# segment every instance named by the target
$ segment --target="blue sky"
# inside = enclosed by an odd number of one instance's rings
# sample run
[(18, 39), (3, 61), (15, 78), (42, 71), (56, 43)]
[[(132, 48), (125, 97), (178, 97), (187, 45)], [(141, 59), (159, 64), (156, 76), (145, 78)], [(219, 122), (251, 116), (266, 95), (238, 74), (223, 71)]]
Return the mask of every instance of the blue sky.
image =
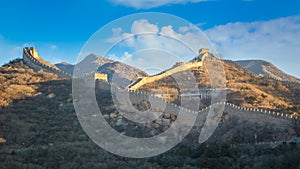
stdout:
[(167, 13), (181, 17), (198, 26), (209, 38), (215, 45), (219, 53), (225, 58), (237, 60), (238, 59), (262, 59), (270, 61), (288, 73), (300, 77), (300, 69), (298, 69), (300, 59), (299, 55), (300, 51), (300, 1), (296, 1), (247, 0), (249, 1), (229, 0), (201, 1), (202, 0), (147, 0), (143, 1), (129, 0), (105, 0), (83, 1), (78, 0), (52, 1), (46, 1), (28, 0), (24, 1), (8, 0), (1, 1), (0, 12), (0, 65), (21, 56), (22, 47), (27, 46), (35, 46), (44, 58), (54, 63), (64, 61), (74, 63), (82, 47), (85, 43), (99, 28), (112, 21), (126, 15), (142, 12), (160, 12)]

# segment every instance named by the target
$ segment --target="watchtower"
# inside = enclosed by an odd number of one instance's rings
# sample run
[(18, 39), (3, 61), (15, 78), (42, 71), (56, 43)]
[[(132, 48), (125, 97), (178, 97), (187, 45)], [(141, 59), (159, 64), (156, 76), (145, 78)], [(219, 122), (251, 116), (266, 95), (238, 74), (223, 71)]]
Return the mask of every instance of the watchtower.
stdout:
[(205, 56), (203, 55), (209, 53), (209, 48), (201, 48), (199, 51), (198, 55), (196, 56), (195, 61), (199, 61), (204, 60), (203, 56)]
[(200, 54), (205, 53), (209, 53), (209, 48), (201, 48), (199, 51)]
[(31, 47), (30, 46), (29, 52), (31, 55), (32, 56), (36, 59), (39, 60), (41, 59), (36, 49), (37, 48)]

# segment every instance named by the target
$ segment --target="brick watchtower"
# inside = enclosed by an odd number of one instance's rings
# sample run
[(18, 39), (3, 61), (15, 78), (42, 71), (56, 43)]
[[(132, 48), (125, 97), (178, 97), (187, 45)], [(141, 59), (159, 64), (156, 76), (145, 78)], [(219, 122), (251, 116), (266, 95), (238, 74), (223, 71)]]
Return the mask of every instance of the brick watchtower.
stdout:
[(209, 53), (209, 48), (201, 48), (199, 51), (199, 52), (195, 59), (196, 63), (197, 61), (201, 61), (204, 60), (203, 56), (205, 56), (203, 55)]

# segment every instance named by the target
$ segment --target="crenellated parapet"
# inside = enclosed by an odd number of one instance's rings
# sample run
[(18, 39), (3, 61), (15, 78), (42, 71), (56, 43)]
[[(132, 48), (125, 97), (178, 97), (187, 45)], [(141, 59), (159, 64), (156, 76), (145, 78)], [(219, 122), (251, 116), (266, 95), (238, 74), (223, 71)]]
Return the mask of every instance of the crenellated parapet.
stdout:
[(190, 62), (186, 62), (178, 64), (178, 66), (174, 67), (156, 75), (151, 76), (147, 77), (141, 77), (139, 78), (135, 81), (131, 83), (128, 87), (129, 90), (136, 90), (142, 86), (146, 84), (154, 82), (165, 77), (170, 76), (176, 73), (180, 72), (193, 68), (198, 67), (202, 67), (204, 63), (205, 58), (207, 57), (209, 53), (209, 49), (207, 48), (202, 48), (199, 50), (199, 54), (198, 54), (195, 59)]
[[(56, 67), (48, 62), (45, 62), (39, 55), (35, 48), (29, 48), (25, 47), (23, 50), (23, 60), (28, 66), (37, 71), (42, 70), (46, 72), (54, 73), (63, 78), (72, 78), (72, 75), (67, 73), (60, 70)], [(264, 114), (272, 117), (290, 119), (294, 120), (298, 119), (298, 116), (286, 113), (276, 112), (268, 110), (242, 107), (226, 102), (216, 103), (217, 104), (222, 104), (225, 106), (225, 110), (235, 111), (249, 113), (253, 113)], [(149, 97), (151, 97), (156, 100), (160, 100), (164, 102), (168, 105), (174, 108), (181, 109), (189, 113), (193, 113), (197, 114), (206, 111), (211, 108), (211, 105), (201, 110), (196, 111), (194, 110), (190, 110), (184, 107), (169, 102), (162, 98), (155, 95), (142, 92), (136, 91), (132, 88), (129, 88), (129, 91), (122, 91), (125, 92), (129, 92), (129, 93), (141, 96), (142, 95)], [(179, 66), (164, 73), (151, 78), (154, 78), (150, 80), (146, 78), (141, 79), (142, 83), (149, 83), (154, 80), (158, 80), (164, 76), (168, 76), (172, 74), (183, 70)], [(109, 83), (107, 79), (107, 75), (98, 73), (96, 73), (92, 76), (97, 80), (101, 80), (110, 85), (114, 84)], [(200, 66), (196, 63), (203, 64), (198, 62), (190, 62), (189, 66), (183, 66), (186, 68), (190, 68), (194, 66)], [(208, 52), (208, 50), (203, 49), (198, 53), (204, 53), (204, 54)], [(293, 83), (292, 81), (288, 83)], [(141, 86), (140, 84), (137, 86)], [(203, 60), (203, 55), (202, 58)]]
[[(104, 118), (108, 120), (117, 126), (122, 125), (129, 125), (132, 123), (121, 112), (128, 112), (137, 113), (141, 111), (145, 113), (149, 112), (149, 114), (153, 113), (157, 113), (156, 119), (149, 120), (144, 125), (152, 129), (161, 129), (172, 126), (176, 121), (179, 113), (197, 115), (197, 119), (193, 125), (196, 130), (202, 128), (206, 118), (211, 110), (213, 112), (216, 107), (224, 107), (223, 114), (220, 124), (226, 127), (233, 121), (237, 122), (237, 125), (245, 123), (249, 121), (246, 125), (256, 123), (256, 120), (260, 121), (257, 130), (258, 139), (257, 142), (261, 141), (284, 140), (288, 139), (289, 136), (278, 134), (277, 136), (277, 129), (293, 129), (299, 117), (296, 115), (263, 109), (243, 107), (227, 102), (219, 102), (198, 110), (192, 110), (180, 105), (168, 101), (154, 94), (131, 90), (119, 89), (116, 85), (109, 82), (101, 81), (99, 86), (106, 88), (106, 90), (110, 90), (115, 91), (115, 98), (114, 102), (116, 103), (117, 111), (112, 111), (104, 115)], [(151, 106), (147, 107), (147, 110), (140, 110), (135, 106), (146, 101), (150, 101)], [(265, 131), (272, 132), (274, 138), (268, 137), (269, 136), (262, 137)], [(263, 122), (266, 122), (266, 130), (260, 130), (261, 125), (265, 125)], [(251, 131), (245, 135), (252, 138)], [(248, 142), (252, 144), (256, 142), (252, 140)], [(235, 144), (232, 146), (237, 146), (240, 144)], [(264, 143), (256, 143), (260, 145)], [(245, 144), (245, 141), (240, 143)], [(276, 126), (280, 124), (283, 126)]]
[(95, 77), (94, 75), (95, 80), (102, 80), (108, 82), (108, 78), (107, 74), (97, 73), (95, 73)]
[[(36, 71), (42, 70), (46, 72), (57, 74), (59, 77), (64, 78), (72, 78), (73, 76), (73, 75), (66, 72), (62, 71), (54, 65), (53, 65), (49, 62), (46, 61), (42, 59), (35, 48), (31, 47), (30, 48), (26, 47), (24, 48), (23, 49), (23, 61), (30, 67)], [(99, 80), (108, 81), (107, 74), (97, 73), (90, 72), (92, 73), (85, 74), (84, 77), (86, 78), (90, 78), (94, 80)]]
[(24, 62), (30, 67), (36, 71), (42, 70), (46, 72), (57, 74), (59, 77), (66, 78), (72, 78), (72, 75), (68, 73), (62, 71), (55, 66), (53, 65), (49, 62), (44, 61), (39, 55), (35, 48), (31, 47), (31, 48), (26, 47), (24, 48), (23, 49), (23, 55), (22, 57)]
[[(298, 115), (286, 113), (273, 111), (265, 109), (254, 108), (244, 107), (238, 106), (232, 103), (226, 102), (218, 102), (213, 104), (224, 106), (224, 111), (249, 114), (256, 115), (254, 114), (261, 115), (276, 118), (288, 120), (296, 120), (300, 117), (296, 116)], [(108, 85), (114, 86), (117, 91), (118, 89), (118, 92), (127, 92), (130, 94), (142, 97), (149, 98), (153, 100), (157, 100), (162, 102), (168, 106), (169, 106), (175, 109), (179, 109), (182, 110), (187, 113), (197, 114), (201, 114), (210, 110), (213, 106), (211, 105), (201, 109), (202, 110), (191, 110), (187, 108), (168, 101), (154, 94), (143, 92), (131, 90), (119, 90), (117, 86), (108, 82), (104, 82)], [(153, 111), (159, 111), (154, 109), (153, 107)]]

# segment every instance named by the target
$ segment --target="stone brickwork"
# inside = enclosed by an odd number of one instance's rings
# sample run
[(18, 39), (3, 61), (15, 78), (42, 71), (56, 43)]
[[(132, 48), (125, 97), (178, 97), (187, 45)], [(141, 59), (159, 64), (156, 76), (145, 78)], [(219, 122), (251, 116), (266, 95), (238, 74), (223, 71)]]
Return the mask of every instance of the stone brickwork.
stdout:
[(99, 80), (108, 81), (108, 77), (107, 74), (97, 73), (95, 73), (95, 80)]
[[(224, 106), (224, 112), (222, 118), (223, 121), (237, 119), (236, 117), (243, 119), (252, 119), (252, 122), (258, 119), (257, 123), (262, 124), (265, 122), (268, 124), (267, 130), (274, 132), (273, 128), (268, 128), (269, 127), (277, 127), (281, 129), (292, 129), (298, 117), (297, 115), (293, 115), (286, 113), (276, 112), (264, 109), (242, 107), (226, 102), (220, 102), (198, 110), (191, 110), (185, 107), (169, 102), (162, 98), (152, 94), (148, 93), (130, 90), (120, 89), (115, 85), (108, 82), (100, 81), (102, 82), (101, 87), (106, 87), (108, 91), (112, 88), (120, 94), (115, 101), (118, 103), (117, 110), (104, 115), (107, 120), (109, 121), (112, 126), (125, 126), (127, 127), (133, 125), (132, 122), (125, 117), (119, 112), (128, 112), (137, 113), (140, 111), (151, 112), (155, 112), (160, 115), (156, 119), (152, 121), (150, 120), (145, 123), (145, 127), (155, 131), (156, 134), (164, 131), (171, 126), (176, 122), (178, 113), (181, 111), (181, 113), (194, 114), (198, 115), (197, 119), (193, 126), (197, 129), (201, 129), (203, 126), (210, 110), (213, 109), (217, 105)], [(132, 107), (137, 103), (146, 101), (151, 101), (151, 106), (148, 107), (147, 110), (140, 110), (136, 107)], [(269, 141), (273, 139), (261, 140), (262, 129), (257, 132), (260, 141)], [(286, 137), (281, 139), (280, 135), (277, 136), (275, 132), (276, 138), (275, 140), (284, 140), (288, 138)], [(252, 138), (251, 133), (246, 136)], [(283, 126), (277, 126), (277, 124), (281, 124)], [(244, 121), (238, 121), (242, 123)], [(221, 121), (220, 125), (223, 125)], [(226, 123), (227, 127), (229, 123)], [(245, 142), (239, 142), (243, 144)]]
[(199, 51), (199, 53), (209, 53), (209, 48), (201, 48)]
[(55, 66), (50, 64), (50, 62), (45, 62), (39, 55), (35, 48), (31, 47), (31, 48), (26, 47), (24, 48), (23, 49), (23, 61), (30, 67), (36, 71), (42, 70), (46, 72), (57, 74), (59, 77), (64, 78), (72, 78), (72, 75), (67, 73), (60, 70)]
[[(286, 113), (271, 111), (272, 110), (254, 108), (242, 107), (236, 105), (232, 103), (224, 102), (219, 102), (214, 104), (219, 105), (224, 105), (224, 111), (234, 112), (239, 113), (250, 114), (254, 115), (255, 114), (269, 116), (274, 118), (278, 118), (288, 120), (297, 120), (299, 118), (297, 115)], [(156, 95), (132, 90), (127, 91), (125, 90), (119, 90), (117, 86), (108, 82), (105, 82), (109, 85), (115, 86), (115, 89), (122, 93), (123, 92), (129, 92), (129, 94), (132, 94), (138, 96), (147, 98), (151, 98), (152, 100), (156, 100), (163, 103), (167, 104), (167, 106), (171, 107), (175, 110), (176, 109), (181, 109), (185, 112), (187, 113), (200, 114), (209, 110), (212, 106), (212, 105), (209, 106), (197, 111), (189, 109), (173, 103), (169, 102), (162, 98)], [(126, 103), (120, 103), (125, 105), (129, 103), (127, 99), (121, 99), (119, 100), (126, 101)], [(157, 110), (154, 106), (151, 111), (160, 111), (162, 110)], [(173, 114), (171, 111), (170, 114)]]
[[(141, 77), (129, 85), (128, 89), (131, 90), (136, 90), (142, 86), (146, 84), (151, 83), (158, 80), (176, 73), (190, 69), (196, 67), (201, 67), (203, 66), (203, 62), (207, 56), (209, 51), (208, 48), (204, 48), (200, 49), (199, 53), (196, 58), (196, 60), (192, 62), (180, 63), (177, 67), (173, 68), (170, 69), (159, 74), (147, 77)], [(201, 56), (201, 60), (198, 60), (197, 58), (200, 58)]]

